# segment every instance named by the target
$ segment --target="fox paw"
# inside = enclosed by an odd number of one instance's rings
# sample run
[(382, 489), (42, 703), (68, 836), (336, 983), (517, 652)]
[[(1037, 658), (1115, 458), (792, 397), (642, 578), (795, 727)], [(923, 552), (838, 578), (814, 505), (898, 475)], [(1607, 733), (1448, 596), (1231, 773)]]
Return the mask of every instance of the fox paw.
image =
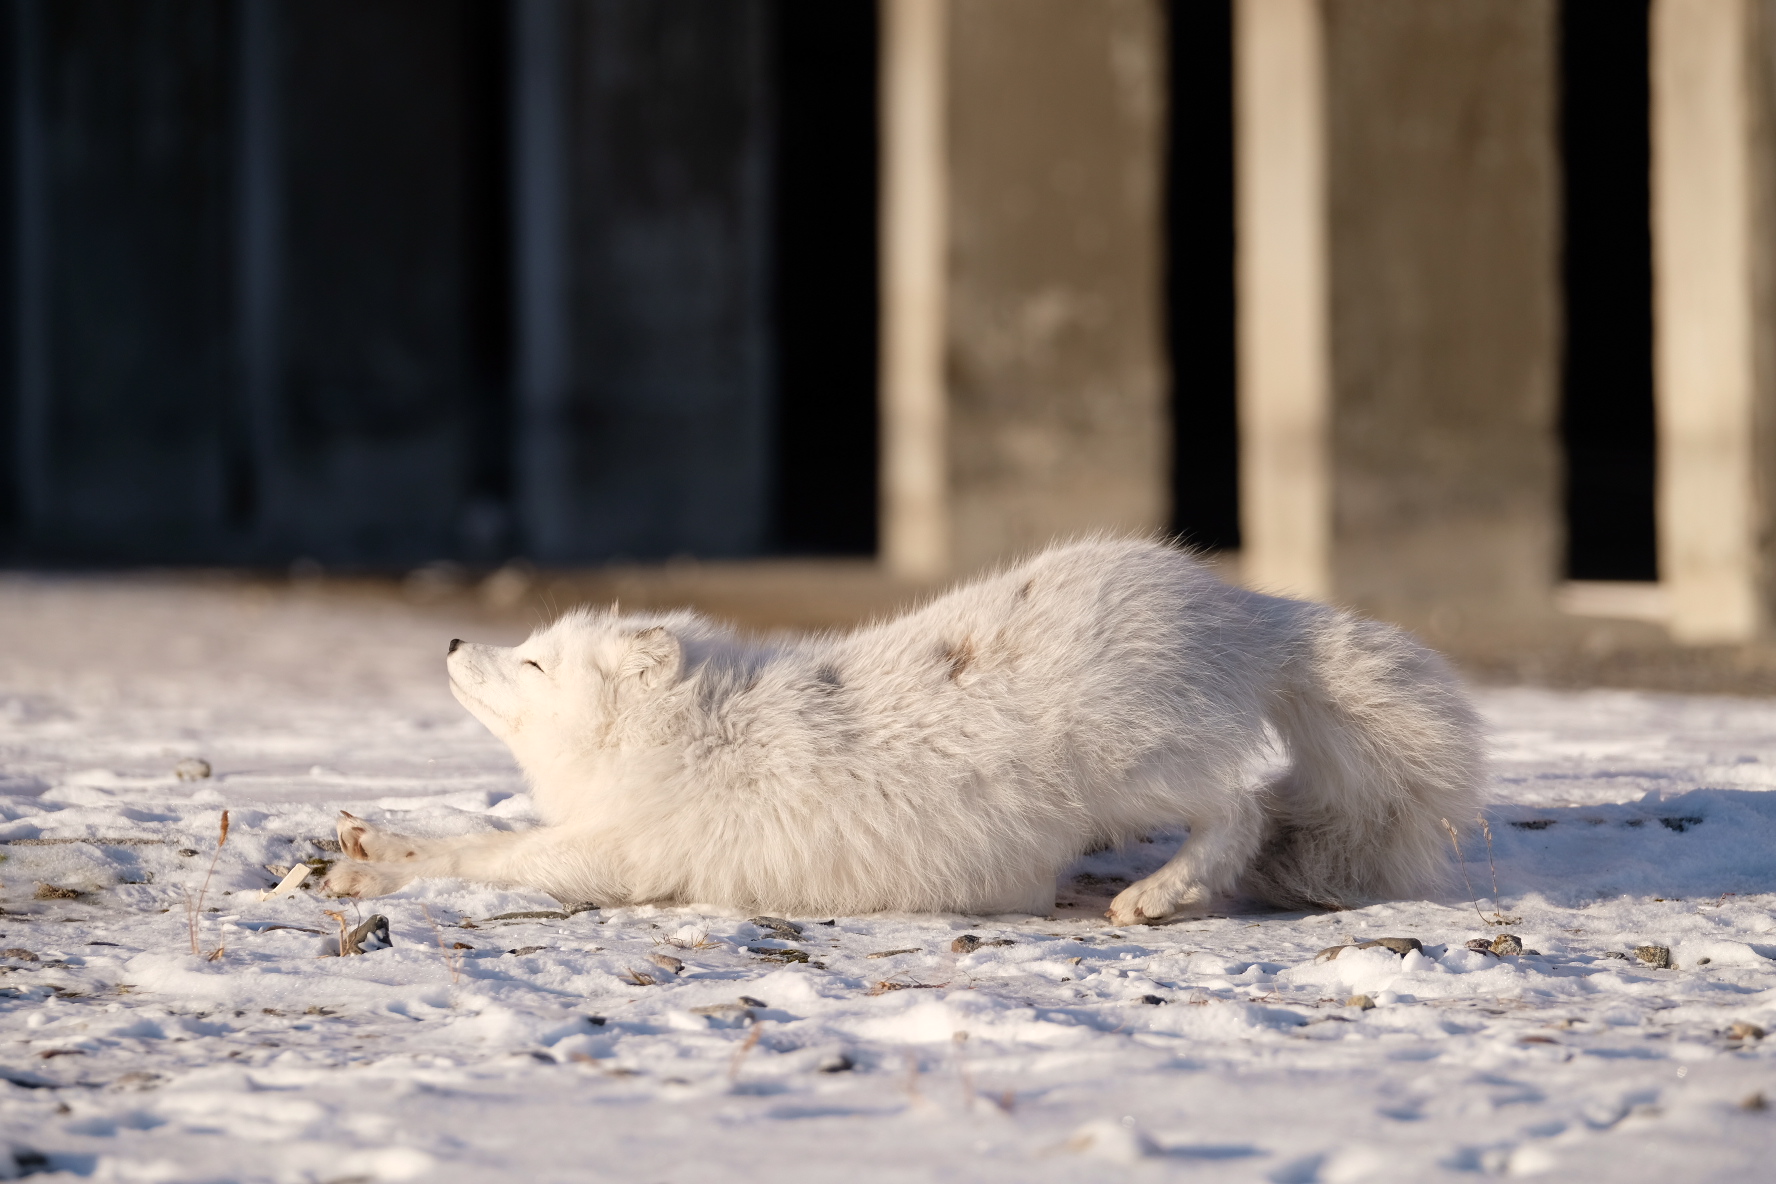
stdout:
[(380, 896), (396, 891), (415, 878), (404, 869), (353, 861), (340, 861), (330, 869), (322, 885), (322, 891), (326, 896), (365, 898)]
[(1209, 894), (1198, 886), (1189, 884), (1181, 886), (1153, 882), (1151, 877), (1130, 886), (1114, 898), (1105, 915), (1116, 925), (1158, 924), (1205, 902)]
[(348, 812), (341, 811), (337, 824), (337, 832), (342, 851), (348, 858), (366, 862), (394, 862), (416, 859), (423, 853), (421, 843), (407, 837), (379, 830)]

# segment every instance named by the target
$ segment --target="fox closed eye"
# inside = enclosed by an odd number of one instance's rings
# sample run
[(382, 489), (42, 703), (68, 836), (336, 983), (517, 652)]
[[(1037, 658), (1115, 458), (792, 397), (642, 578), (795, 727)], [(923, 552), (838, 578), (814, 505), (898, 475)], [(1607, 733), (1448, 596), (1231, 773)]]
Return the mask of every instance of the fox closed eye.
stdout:
[(536, 669), (540, 672), (544, 672), (542, 667), (536, 662), (530, 659), (524, 659), (521, 663), (522, 665), (526, 665)]

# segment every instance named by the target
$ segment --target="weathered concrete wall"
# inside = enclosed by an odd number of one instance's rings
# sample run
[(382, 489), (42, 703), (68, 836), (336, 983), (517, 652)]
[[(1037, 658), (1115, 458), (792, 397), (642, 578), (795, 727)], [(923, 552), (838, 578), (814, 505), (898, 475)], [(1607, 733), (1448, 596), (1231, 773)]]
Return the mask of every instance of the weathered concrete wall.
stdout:
[[(886, 7), (884, 81), (889, 108), (885, 141), (884, 557), (895, 569), (922, 575), (967, 570), (1060, 537), (1095, 530), (1162, 529), (1170, 510), (1162, 303), (1161, 201), (1165, 67), (1162, 13), (1155, 0), (948, 0), (891, 0)], [(941, 70), (922, 66), (913, 56), (941, 57)], [(942, 126), (915, 119), (935, 107)], [(921, 312), (941, 314), (935, 326), (920, 320)]]
[(1776, 7), (1767, 0), (1655, 0), (1652, 23), (1655, 288), (1655, 376), (1659, 442), (1659, 533), (1661, 579), (1669, 587), (1673, 636), (1689, 642), (1742, 641), (1769, 634), (1776, 623), (1776, 282), (1769, 253), (1776, 247), (1776, 55)]
[(1391, 0), (1243, 0), (1240, 11), (1241, 141), (1242, 424), (1249, 463), (1243, 525), (1254, 583), (1331, 597), (1377, 614), (1410, 621), (1529, 620), (1549, 614), (1561, 540), (1557, 431), (1559, 335), (1555, 10), (1552, 0), (1398, 3)]
[(1386, 616), (1415, 615), (1429, 605), (1484, 618), (1520, 619), (1548, 613), (1562, 542), (1558, 439), (1560, 307), (1559, 303), (1556, 10), (1552, 0), (1443, 0), (1429, 5), (1385, 0), (1328, 0), (1326, 22), (1333, 478), (1333, 583), (1337, 596)]

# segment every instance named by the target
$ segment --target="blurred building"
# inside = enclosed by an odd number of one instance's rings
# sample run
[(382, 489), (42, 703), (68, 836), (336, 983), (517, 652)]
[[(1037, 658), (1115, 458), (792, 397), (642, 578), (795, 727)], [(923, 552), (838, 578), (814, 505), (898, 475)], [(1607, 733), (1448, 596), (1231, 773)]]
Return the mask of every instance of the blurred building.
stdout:
[(7, 0), (1, 345), (0, 547), (13, 563), (411, 564), (878, 553), (893, 572), (936, 578), (1082, 530), (1163, 530), (1240, 555), (1247, 580), (1445, 629), (1547, 622), (1560, 606), (1661, 618), (1691, 640), (1750, 638), (1776, 621), (1768, 265), (1775, 12), (1759, 0), (361, 0)]

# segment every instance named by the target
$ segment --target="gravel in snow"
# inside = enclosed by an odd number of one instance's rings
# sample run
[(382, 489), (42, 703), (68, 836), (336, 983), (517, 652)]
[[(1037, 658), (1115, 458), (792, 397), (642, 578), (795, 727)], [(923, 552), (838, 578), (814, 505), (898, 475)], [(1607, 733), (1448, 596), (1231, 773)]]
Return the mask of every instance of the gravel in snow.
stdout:
[[(1765, 1179), (1776, 1134), (1776, 703), (1608, 692), (1484, 691), (1494, 736), (1493, 873), (1481, 835), (1464, 843), (1465, 871), (1479, 899), (1395, 902), (1334, 914), (1225, 913), (1154, 928), (1112, 929), (1099, 915), (1110, 894), (1167, 857), (1177, 834), (1088, 857), (1064, 876), (1054, 918), (909, 916), (759, 918), (702, 909), (567, 909), (540, 895), (432, 881), (358, 906), (313, 895), (259, 899), (293, 863), (331, 859), (332, 817), (341, 805), (390, 828), (428, 835), (529, 823), (529, 804), (506, 752), (447, 697), (442, 643), (470, 626), (389, 603), (215, 585), (10, 577), (0, 584), (0, 1172), (125, 1181), (564, 1180), (1099, 1180), (1424, 1181), (1490, 1174), (1646, 1181)], [(341, 959), (333, 909), (349, 924), (386, 914), (393, 946)], [(188, 914), (214, 856), (193, 956)], [(1359, 944), (1387, 936), (1418, 939), (1410, 953)], [(1521, 954), (1479, 951), (1503, 933), (1517, 937)]]

